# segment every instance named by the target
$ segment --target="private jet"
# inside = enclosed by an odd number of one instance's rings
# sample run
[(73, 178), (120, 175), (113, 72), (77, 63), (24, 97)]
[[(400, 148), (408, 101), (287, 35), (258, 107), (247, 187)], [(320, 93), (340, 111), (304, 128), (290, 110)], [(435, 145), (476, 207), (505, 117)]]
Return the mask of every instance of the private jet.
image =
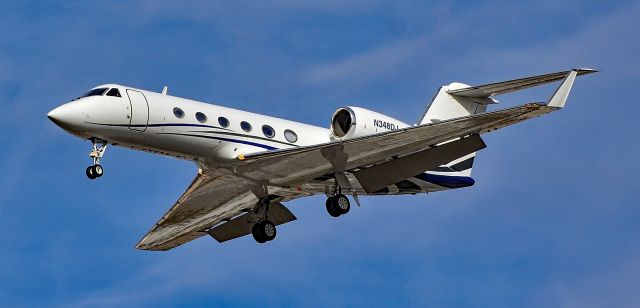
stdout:
[[(166, 87), (159, 93), (116, 84), (99, 85), (73, 100), (50, 111), (47, 116), (54, 123), (69, 133), (92, 143), (91, 164), (86, 170), (86, 176), (93, 181), (105, 175), (101, 163), (108, 145), (154, 153), (195, 162), (198, 172), (190, 186), (134, 247), (144, 250), (168, 250), (208, 234), (220, 243), (250, 234), (261, 244), (276, 238), (276, 226), (297, 219), (283, 203), (299, 198), (320, 194), (326, 195), (325, 207), (330, 216), (336, 217), (347, 214), (351, 207), (350, 197), (359, 206), (359, 196), (372, 196), (428, 193), (472, 186), (476, 182), (471, 176), (475, 153), (486, 147), (480, 135), (564, 108), (575, 77), (596, 72), (592, 69), (573, 69), (553, 73), (476, 86), (454, 82), (439, 88), (414, 125), (361, 107), (342, 107), (333, 112), (328, 129), (273, 117), (167, 95)], [(561, 80), (557, 89), (546, 102), (525, 104), (495, 111), (487, 111), (488, 106), (498, 103), (495, 96)]]

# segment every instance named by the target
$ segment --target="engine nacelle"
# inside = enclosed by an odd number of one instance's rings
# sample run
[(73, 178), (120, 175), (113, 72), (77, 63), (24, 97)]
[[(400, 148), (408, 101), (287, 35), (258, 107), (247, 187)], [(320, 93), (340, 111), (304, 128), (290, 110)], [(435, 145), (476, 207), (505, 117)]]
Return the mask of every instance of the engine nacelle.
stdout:
[(332, 138), (344, 140), (358, 137), (368, 135), (409, 127), (409, 125), (398, 120), (382, 114), (362, 108), (349, 106), (351, 107), (342, 107), (336, 110), (333, 115), (331, 121), (331, 130)]

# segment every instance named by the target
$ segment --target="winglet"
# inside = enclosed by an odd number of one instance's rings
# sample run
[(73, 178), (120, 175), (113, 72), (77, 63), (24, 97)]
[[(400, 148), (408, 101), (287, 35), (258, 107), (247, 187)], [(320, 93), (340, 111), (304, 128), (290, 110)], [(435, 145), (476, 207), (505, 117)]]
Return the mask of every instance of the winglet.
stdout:
[(552, 107), (563, 108), (569, 94), (578, 72), (578, 69), (575, 69), (570, 71), (570, 72), (565, 78), (561, 84), (549, 100), (547, 105)]

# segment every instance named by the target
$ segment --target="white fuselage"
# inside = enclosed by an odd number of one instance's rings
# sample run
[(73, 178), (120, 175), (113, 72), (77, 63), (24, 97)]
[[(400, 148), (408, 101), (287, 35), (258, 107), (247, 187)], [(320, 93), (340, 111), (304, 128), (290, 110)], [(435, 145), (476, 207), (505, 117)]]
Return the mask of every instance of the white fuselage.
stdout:
[[(346, 123), (353, 126), (345, 136), (336, 137), (329, 129), (235, 109), (190, 100), (115, 84), (108, 84), (94, 88), (81, 97), (54, 109), (47, 116), (57, 125), (74, 135), (94, 143), (94, 150), (90, 156), (94, 158), (94, 166), (98, 164), (104, 150), (95, 149), (96, 143), (109, 144), (194, 161), (202, 168), (224, 169), (234, 172), (234, 162), (247, 154), (314, 145), (397, 129), (408, 125), (386, 116), (357, 107), (340, 108), (337, 112), (350, 112), (359, 113), (359, 120)], [(416, 176), (374, 194), (394, 194), (428, 192), (473, 185), (473, 180), (464, 172), (448, 170), (442, 175), (437, 171), (423, 173), (421, 169)], [(348, 177), (354, 193), (365, 194), (362, 187), (349, 172)], [(326, 179), (317, 179), (315, 188), (307, 188), (315, 193), (324, 191), (328, 184)], [(87, 176), (91, 175), (88, 168)]]
[[(217, 165), (241, 155), (277, 149), (283, 149), (329, 142), (331, 138), (329, 129), (239, 110), (113, 84), (108, 84), (96, 88), (117, 88), (122, 97), (99, 95), (83, 97), (58, 107), (49, 113), (49, 118), (69, 132), (84, 139), (97, 138), (119, 146)], [(247, 131), (241, 127), (241, 121), (251, 124), (251, 129)], [(263, 133), (263, 124), (268, 126), (267, 133), (273, 132), (273, 137)], [(202, 113), (204, 117), (197, 118), (195, 113)], [(225, 118), (229, 124), (224, 128), (225, 121), (218, 118)], [(174, 108), (178, 108), (183, 112), (174, 112)], [(289, 133), (289, 141), (285, 135), (285, 131)]]

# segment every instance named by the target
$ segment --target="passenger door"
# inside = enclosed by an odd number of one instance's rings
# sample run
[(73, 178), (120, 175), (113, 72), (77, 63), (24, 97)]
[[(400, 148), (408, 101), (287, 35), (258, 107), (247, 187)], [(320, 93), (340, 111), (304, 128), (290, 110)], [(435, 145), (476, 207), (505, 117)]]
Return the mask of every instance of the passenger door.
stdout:
[(127, 89), (126, 91), (130, 101), (130, 122), (129, 127), (130, 129), (142, 132), (146, 130), (148, 124), (149, 116), (149, 109), (148, 102), (144, 94), (140, 92), (135, 90)]

